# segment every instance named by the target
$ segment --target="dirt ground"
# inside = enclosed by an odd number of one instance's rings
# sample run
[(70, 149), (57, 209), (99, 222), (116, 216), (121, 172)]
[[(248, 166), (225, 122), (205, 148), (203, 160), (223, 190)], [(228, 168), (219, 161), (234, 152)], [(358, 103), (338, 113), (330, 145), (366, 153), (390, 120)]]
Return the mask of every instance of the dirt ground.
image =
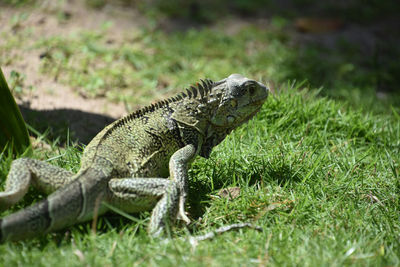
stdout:
[[(112, 21), (111, 30), (107, 32), (107, 38), (112, 40), (117, 43), (120, 38), (127, 32), (133, 31), (145, 23), (145, 19), (133, 9), (128, 10), (114, 6), (107, 7), (101, 10), (91, 9), (84, 6), (83, 1), (69, 1), (67, 5), (61, 6), (57, 6), (56, 2), (47, 1), (39, 8), (35, 8), (31, 10), (24, 8), (24, 10), (8, 7), (2, 8), (0, 15), (0, 25), (4, 25), (1, 30), (9, 31), (12, 30), (9, 25), (10, 19), (22, 11), (28, 13), (29, 17), (18, 27), (25, 28), (33, 27), (35, 31), (37, 39), (31, 39), (32, 43), (36, 41), (40, 38), (61, 35), (67, 35), (79, 29), (96, 30), (105, 22)], [(40, 51), (32, 49), (28, 51), (16, 51), (19, 55), (20, 60), (15, 60), (9, 65), (2, 67), (6, 77), (9, 77), (11, 71), (15, 70), (26, 75), (25, 86), (34, 86), (35, 90), (17, 100), (19, 104), (27, 103), (29, 108), (36, 110), (63, 109), (73, 109), (107, 115), (116, 118), (121, 116), (126, 113), (125, 109), (123, 105), (112, 103), (103, 98), (90, 99), (76, 94), (70, 87), (64, 85), (50, 77), (43, 74), (39, 71), (40, 59)], [(60, 9), (69, 19), (61, 22), (57, 17)]]
[[(70, 129), (81, 142), (86, 143), (100, 130), (107, 124), (127, 113), (123, 104), (111, 102), (105, 98), (87, 98), (78, 94), (71, 88), (40, 72), (40, 50), (30, 49), (28, 50), (14, 50), (16, 60), (14, 60), (8, 65), (1, 67), (7, 80), (10, 76), (10, 72), (14, 70), (25, 75), (24, 87), (28, 88), (32, 85), (35, 89), (16, 98), (25, 119), (28, 123), (39, 118), (43, 118), (51, 123), (60, 124), (67, 124)], [(108, 6), (100, 10), (88, 8), (84, 5), (84, 1), (75, 0), (61, 6), (55, 1), (46, 1), (40, 6), (31, 9), (27, 7), (21, 8), (1, 7), (0, 18), (1, 31), (14, 31), (9, 21), (22, 12), (30, 15), (18, 25), (19, 31), (28, 28), (33, 28), (36, 36), (30, 40), (33, 44), (39, 38), (70, 34), (79, 29), (92, 30), (99, 29), (103, 23), (110, 21), (112, 22), (107, 38), (111, 40), (117, 45), (125, 33), (134, 31), (146, 23), (145, 19), (133, 9), (126, 9), (116, 6)], [(59, 21), (60, 9), (63, 16), (67, 16), (68, 20)]]

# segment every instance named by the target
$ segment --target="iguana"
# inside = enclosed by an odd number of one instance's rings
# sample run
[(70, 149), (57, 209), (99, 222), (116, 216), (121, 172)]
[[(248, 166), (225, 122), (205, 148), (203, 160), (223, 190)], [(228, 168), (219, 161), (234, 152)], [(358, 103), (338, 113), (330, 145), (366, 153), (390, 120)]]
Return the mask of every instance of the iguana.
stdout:
[(21, 158), (13, 161), (6, 181), (5, 191), (0, 193), (0, 210), (5, 210), (23, 197), (31, 184), (40, 191), (50, 195), (45, 199), (31, 206), (0, 219), (0, 242), (20, 240), (33, 237), (53, 231), (65, 228), (76, 223), (87, 221), (106, 212), (108, 204), (129, 213), (152, 210), (148, 232), (156, 236), (163, 232), (167, 224), (179, 219), (190, 222), (184, 210), (188, 189), (188, 168), (197, 154), (208, 159), (213, 147), (220, 143), (231, 131), (254, 116), (258, 112), (268, 96), (268, 88), (261, 83), (244, 77), (238, 74), (234, 74), (217, 82), (206, 79), (175, 96), (140, 109), (112, 123), (103, 129), (85, 148), (82, 156), (80, 169), (76, 174), (42, 161), (28, 158)]

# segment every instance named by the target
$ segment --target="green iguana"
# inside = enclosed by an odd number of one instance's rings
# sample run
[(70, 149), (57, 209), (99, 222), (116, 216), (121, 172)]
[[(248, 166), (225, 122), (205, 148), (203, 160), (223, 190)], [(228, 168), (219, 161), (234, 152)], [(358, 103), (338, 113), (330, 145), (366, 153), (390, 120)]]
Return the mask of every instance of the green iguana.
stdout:
[(88, 144), (83, 153), (80, 169), (77, 174), (35, 159), (21, 158), (13, 161), (6, 182), (5, 191), (0, 193), (0, 211), (6, 209), (21, 199), (26, 193), (30, 185), (49, 195), (46, 199), (0, 220), (0, 242), (19, 240), (33, 237), (64, 228), (76, 223), (87, 221), (98, 215), (104, 214), (107, 210), (106, 203), (129, 213), (152, 210), (149, 226), (149, 232), (154, 235), (159, 235), (165, 228), (167, 223), (172, 223), (177, 219), (190, 223), (184, 209), (188, 188), (188, 167), (196, 155), (208, 158), (213, 147), (220, 143), (231, 131), (254, 116), (258, 112), (268, 96), (268, 89), (265, 85), (237, 74), (233, 74), (226, 78), (217, 82), (206, 79), (176, 96), (143, 108), (114, 122), (106, 127)]

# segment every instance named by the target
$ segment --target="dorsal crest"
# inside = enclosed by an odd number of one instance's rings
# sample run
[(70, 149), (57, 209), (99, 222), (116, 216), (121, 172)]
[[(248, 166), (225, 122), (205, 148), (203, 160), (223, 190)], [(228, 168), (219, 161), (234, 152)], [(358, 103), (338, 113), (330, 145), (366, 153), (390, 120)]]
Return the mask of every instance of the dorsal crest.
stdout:
[(160, 108), (166, 107), (170, 104), (181, 100), (185, 98), (190, 99), (197, 99), (204, 102), (206, 96), (210, 93), (213, 87), (214, 83), (212, 80), (208, 79), (202, 80), (201, 78), (200, 81), (186, 89), (186, 93), (182, 92), (174, 96), (164, 100), (159, 101), (148, 106), (146, 106), (127, 115), (121, 118), (115, 122), (113, 126), (109, 128), (107, 132), (105, 133), (105, 137), (111, 134), (117, 128), (122, 126), (132, 120), (138, 118), (154, 111)]

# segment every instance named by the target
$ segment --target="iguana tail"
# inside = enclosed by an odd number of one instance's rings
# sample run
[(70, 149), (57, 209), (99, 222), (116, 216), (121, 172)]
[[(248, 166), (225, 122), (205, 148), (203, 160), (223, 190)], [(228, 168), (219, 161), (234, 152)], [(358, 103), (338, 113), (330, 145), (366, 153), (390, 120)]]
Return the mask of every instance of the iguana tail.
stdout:
[(69, 184), (61, 188), (50, 195), (44, 200), (36, 204), (12, 214), (0, 220), (0, 244), (9, 241), (15, 241), (35, 237), (53, 231), (62, 229), (75, 223), (90, 220), (95, 212), (104, 213), (104, 209), (95, 211), (96, 207), (100, 207), (101, 200), (105, 195), (108, 179), (104, 177), (100, 171), (92, 169), (87, 169), (77, 178)]

